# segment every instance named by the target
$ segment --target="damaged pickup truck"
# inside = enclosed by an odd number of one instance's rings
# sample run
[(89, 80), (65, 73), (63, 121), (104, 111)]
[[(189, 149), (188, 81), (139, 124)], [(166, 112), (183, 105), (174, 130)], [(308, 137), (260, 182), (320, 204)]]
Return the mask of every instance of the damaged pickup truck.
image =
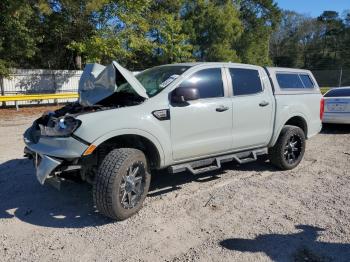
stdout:
[(79, 100), (53, 112), (46, 113), (34, 122), (24, 135), (25, 146), (25, 154), (34, 160), (37, 178), (41, 184), (48, 182), (58, 184), (62, 179), (79, 178), (93, 185), (93, 197), (97, 208), (102, 214), (118, 220), (126, 219), (139, 211), (148, 192), (152, 170), (168, 168), (171, 173), (186, 171), (196, 174), (221, 168), (222, 163), (234, 160), (241, 164), (256, 160), (259, 155), (268, 155), (271, 163), (283, 170), (291, 169), (297, 166), (303, 158), (307, 139), (318, 133), (321, 129), (322, 107), (322, 98), (316, 81), (310, 71), (281, 68), (265, 68), (257, 66), (231, 63), (187, 63), (158, 66), (141, 72), (135, 76), (117, 63), (113, 63), (107, 67), (97, 64), (87, 65), (79, 82)]

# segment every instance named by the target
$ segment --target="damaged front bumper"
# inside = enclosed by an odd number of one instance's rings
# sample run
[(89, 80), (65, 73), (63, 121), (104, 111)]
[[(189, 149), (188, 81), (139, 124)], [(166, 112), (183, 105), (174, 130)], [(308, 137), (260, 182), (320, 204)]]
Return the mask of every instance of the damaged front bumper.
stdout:
[(39, 182), (43, 185), (45, 181), (50, 175), (63, 161), (64, 160), (62, 160), (44, 155), (41, 155), (37, 153), (31, 151), (26, 147), (24, 151), (26, 155), (30, 154), (33, 158), (34, 163), (36, 170), (36, 176)]
[(26, 145), (24, 152), (25, 156), (33, 159), (36, 170), (36, 176), (40, 184), (44, 184), (47, 179), (54, 176), (54, 173), (59, 170), (67, 169), (67, 163), (74, 163), (78, 159), (80, 159), (85, 150), (88, 148), (88, 145), (81, 142), (72, 137), (40, 137), (39, 141), (36, 143), (30, 140), (30, 136), (26, 136), (27, 131), (24, 136), (24, 141)]

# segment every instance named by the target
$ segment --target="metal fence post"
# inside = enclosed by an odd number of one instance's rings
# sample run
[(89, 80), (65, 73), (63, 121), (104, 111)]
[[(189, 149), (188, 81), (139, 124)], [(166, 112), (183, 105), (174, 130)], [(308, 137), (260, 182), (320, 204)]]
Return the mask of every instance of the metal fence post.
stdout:
[[(4, 96), (5, 95), (4, 86), (3, 81), (4, 83), (3, 78), (4, 77), (0, 77), (0, 86), (1, 96)], [(1, 106), (4, 107), (6, 106), (6, 102), (2, 102)]]
[[(54, 93), (56, 93), (57, 86), (56, 79), (56, 75), (54, 70), (51, 71), (52, 75), (53, 85)], [(54, 98), (54, 102), (57, 106), (58, 105), (57, 101), (59, 100), (55, 99)], [(50, 103), (50, 100), (48, 100), (48, 103)]]

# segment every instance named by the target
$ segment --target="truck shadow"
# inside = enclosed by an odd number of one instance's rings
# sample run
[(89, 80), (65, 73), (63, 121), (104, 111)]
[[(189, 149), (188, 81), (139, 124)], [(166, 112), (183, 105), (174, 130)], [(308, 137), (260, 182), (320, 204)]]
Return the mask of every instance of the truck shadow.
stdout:
[(308, 225), (297, 225), (295, 228), (302, 231), (297, 233), (289, 234), (262, 234), (253, 239), (234, 238), (222, 240), (219, 244), (224, 248), (234, 251), (245, 252), (264, 252), (271, 260), (279, 262), (286, 261), (313, 261), (317, 262), (326, 261), (349, 261), (350, 255), (350, 244), (346, 243), (330, 243), (319, 241), (317, 239), (320, 231), (325, 231), (324, 229)]
[(182, 172), (174, 174), (169, 173), (167, 170), (164, 170), (152, 173), (152, 179), (150, 188), (149, 197), (153, 197), (166, 194), (176, 190), (180, 190), (182, 185), (192, 182), (203, 183), (215, 180), (220, 179), (221, 176), (230, 175), (228, 174), (224, 174), (228, 171), (248, 171), (262, 172), (266, 171), (275, 172), (280, 171), (273, 166), (263, 158), (262, 158), (257, 161), (245, 164), (240, 165), (234, 161), (223, 164), (221, 169), (197, 175), (193, 175), (189, 172)]
[(321, 132), (323, 134), (332, 134), (330, 135), (337, 134), (350, 134), (350, 124), (323, 124)]
[(16, 159), (0, 164), (0, 200), (0, 219), (15, 218), (34, 225), (59, 228), (81, 228), (91, 226), (99, 226), (113, 221), (98, 214), (94, 208), (91, 193), (91, 187), (84, 183), (79, 183), (67, 182), (63, 184), (60, 191), (48, 185), (41, 186), (34, 176), (35, 171), (30, 160), (23, 159)]
[[(67, 181), (63, 183), (60, 191), (48, 185), (41, 186), (35, 178), (35, 171), (31, 161), (24, 159), (14, 159), (0, 164), (0, 200), (0, 219), (7, 219), (14, 218), (32, 224), (40, 226), (60, 228), (79, 228), (104, 225), (105, 224), (116, 222), (99, 214), (95, 209), (92, 198), (91, 186), (85, 183), (76, 183)], [(274, 170), (269, 164), (261, 161), (241, 166), (232, 162), (224, 164), (222, 169), (194, 176), (188, 172), (184, 172), (176, 174), (170, 174), (165, 170), (152, 174), (152, 181), (148, 196), (153, 197), (166, 194), (175, 190), (180, 190), (182, 185), (193, 182), (204, 183), (218, 179), (228, 170), (241, 170), (246, 171), (253, 170), (257, 171), (268, 170)]]

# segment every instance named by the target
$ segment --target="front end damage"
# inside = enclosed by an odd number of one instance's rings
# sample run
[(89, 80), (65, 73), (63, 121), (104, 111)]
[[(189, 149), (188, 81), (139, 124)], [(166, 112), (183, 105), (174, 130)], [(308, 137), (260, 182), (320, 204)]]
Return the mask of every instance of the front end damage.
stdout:
[[(67, 113), (61, 115), (64, 108), (54, 112), (47, 113), (35, 121), (31, 127), (27, 129), (24, 135), (25, 148), (24, 149), (24, 156), (32, 160), (36, 170), (36, 176), (40, 184), (48, 183), (58, 188), (62, 180), (82, 180), (91, 183), (96, 170), (97, 162), (95, 154), (85, 155), (85, 154), (91, 146), (91, 144), (74, 135), (74, 131), (68, 126), (70, 122), (61, 121), (64, 119), (70, 119), (80, 115)], [(68, 135), (67, 131), (59, 130), (66, 126), (66, 130), (70, 130)], [(103, 109), (96, 109), (95, 107), (93, 111)], [(85, 114), (87, 109), (85, 108)]]
[(34, 121), (33, 125), (24, 132), (24, 141), (26, 145), (24, 151), (24, 155), (30, 159), (32, 159), (36, 170), (36, 176), (40, 184), (44, 184), (46, 180), (53, 181), (57, 185), (60, 180), (62, 174), (67, 171), (81, 171), (81, 157), (90, 144), (74, 136), (73, 133), (81, 124), (72, 114), (68, 113), (77, 110), (77, 106), (70, 105), (54, 112), (45, 113), (43, 116)]
[(114, 109), (131, 104), (124, 98), (123, 103), (125, 104), (120, 103), (108, 106), (106, 105), (81, 106), (78, 102), (67, 105), (53, 112), (46, 112), (41, 117), (34, 121), (31, 127), (26, 130), (23, 137), (25, 143), (24, 156), (32, 160), (36, 170), (36, 176), (41, 185), (47, 182), (57, 187), (60, 181), (67, 179), (73, 179), (71, 180), (81, 179), (90, 183), (96, 171), (97, 161), (95, 154), (85, 154), (92, 145), (74, 134), (75, 130), (84, 124), (78, 119), (79, 115), (92, 113), (105, 110)]
[(36, 176), (40, 184), (44, 184), (45, 180), (48, 179), (53, 172), (63, 161), (64, 160), (44, 155), (42, 155), (30, 150), (28, 147), (25, 147), (24, 152), (25, 156), (31, 159), (33, 159), (33, 163), (36, 169)]
[(91, 178), (96, 171), (97, 162), (97, 158), (90, 154), (84, 155), (93, 145), (81, 138), (74, 135), (74, 132), (79, 128), (92, 128), (79, 120), (79, 115), (92, 113), (100, 111), (117, 109), (123, 107), (135, 106), (144, 102), (148, 97), (145, 90), (132, 73), (122, 67), (118, 63), (114, 62), (106, 67), (97, 64), (91, 65), (87, 65), (79, 82), (79, 101), (65, 106), (53, 112), (44, 113), (43, 116), (34, 121), (33, 125), (24, 132), (24, 141), (26, 145), (24, 152), (27, 157), (33, 159), (36, 170), (36, 174), (38, 181), (42, 184), (49, 180), (53, 180), (57, 181), (63, 178), (68, 174), (69, 178), (76, 176), (88, 182), (91, 182)]
[(92, 174), (88, 176), (88, 171), (94, 162), (88, 161), (89, 157), (76, 158), (70, 158), (68, 159), (60, 157), (51, 156), (33, 151), (27, 146), (26, 146), (24, 150), (24, 156), (32, 160), (36, 170), (36, 177), (40, 184), (48, 183), (58, 189), (60, 188), (60, 185), (63, 180), (82, 180), (87, 182), (92, 183)]

